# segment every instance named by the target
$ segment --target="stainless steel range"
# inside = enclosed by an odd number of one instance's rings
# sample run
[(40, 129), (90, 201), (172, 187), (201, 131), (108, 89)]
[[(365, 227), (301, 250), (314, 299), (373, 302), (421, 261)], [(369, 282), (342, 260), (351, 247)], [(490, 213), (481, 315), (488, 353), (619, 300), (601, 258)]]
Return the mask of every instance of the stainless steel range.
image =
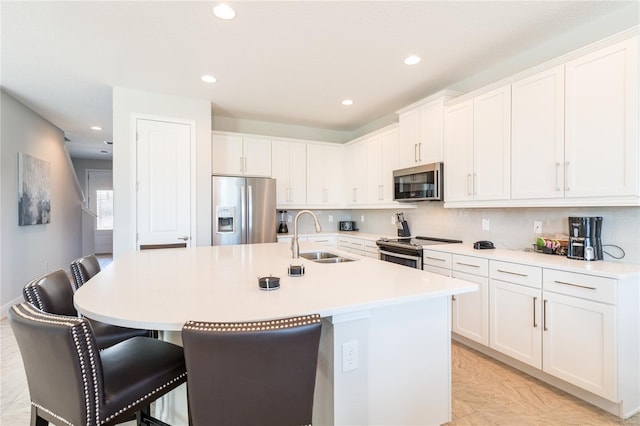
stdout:
[(418, 269), (423, 269), (423, 253), (422, 249), (426, 246), (438, 244), (457, 243), (463, 243), (459, 240), (417, 236), (413, 238), (400, 238), (394, 239), (382, 238), (376, 241), (378, 248), (380, 260), (386, 261)]

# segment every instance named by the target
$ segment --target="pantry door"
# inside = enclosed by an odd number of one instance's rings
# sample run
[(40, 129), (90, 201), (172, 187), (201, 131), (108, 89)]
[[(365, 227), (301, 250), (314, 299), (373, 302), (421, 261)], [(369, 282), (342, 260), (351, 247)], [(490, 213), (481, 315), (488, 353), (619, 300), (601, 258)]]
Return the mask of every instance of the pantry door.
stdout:
[(194, 185), (192, 183), (192, 157), (195, 144), (193, 123), (164, 121), (138, 118), (136, 122), (137, 194), (137, 237), (136, 248), (152, 248), (170, 246), (191, 246), (192, 226), (192, 205)]

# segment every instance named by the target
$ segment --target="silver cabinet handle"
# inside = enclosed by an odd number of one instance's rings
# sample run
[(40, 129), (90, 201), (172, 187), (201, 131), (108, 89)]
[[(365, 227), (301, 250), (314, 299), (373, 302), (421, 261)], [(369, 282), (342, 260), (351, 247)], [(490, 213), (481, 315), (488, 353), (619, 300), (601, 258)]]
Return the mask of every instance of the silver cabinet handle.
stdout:
[(188, 236), (181, 236), (183, 237), (178, 237), (177, 239), (185, 241), (187, 241), (191, 238)]
[(556, 188), (555, 190), (559, 192), (561, 189), (559, 183), (559, 175), (561, 164), (560, 162), (556, 162), (555, 184)]
[(533, 297), (533, 327), (536, 328), (537, 328), (536, 311), (536, 307), (537, 297)]
[(547, 324), (547, 301), (546, 298), (543, 302), (543, 329), (544, 331), (548, 331)]
[(577, 284), (560, 281), (554, 280), (554, 283), (558, 284), (571, 286), (585, 289), (592, 290), (597, 290), (597, 288), (595, 287), (586, 286)]
[(417, 157), (418, 158), (417, 154), (418, 144), (414, 144), (414, 162), (418, 162), (418, 161)]
[(480, 268), (480, 266), (478, 265), (471, 264), (459, 262), (456, 262), (457, 265), (466, 266), (477, 268)]
[(420, 162), (422, 161), (421, 154), (421, 145), (423, 144), (419, 143), (418, 144), (418, 161)]
[(445, 262), (446, 262), (446, 259), (437, 258), (428, 256), (424, 257), (427, 259), (440, 261)]
[(522, 277), (527, 277), (528, 275), (529, 274), (524, 274), (515, 272), (498, 269), (497, 272), (509, 274)]

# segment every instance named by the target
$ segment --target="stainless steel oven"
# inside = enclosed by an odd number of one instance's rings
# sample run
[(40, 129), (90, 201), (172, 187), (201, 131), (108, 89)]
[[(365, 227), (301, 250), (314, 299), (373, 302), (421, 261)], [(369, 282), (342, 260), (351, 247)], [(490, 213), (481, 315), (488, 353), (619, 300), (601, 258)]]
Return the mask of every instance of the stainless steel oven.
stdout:
[(436, 244), (459, 243), (463, 241), (428, 237), (418, 237), (412, 238), (404, 238), (392, 239), (382, 238), (376, 242), (378, 249), (380, 260), (394, 263), (418, 269), (423, 269), (423, 246)]

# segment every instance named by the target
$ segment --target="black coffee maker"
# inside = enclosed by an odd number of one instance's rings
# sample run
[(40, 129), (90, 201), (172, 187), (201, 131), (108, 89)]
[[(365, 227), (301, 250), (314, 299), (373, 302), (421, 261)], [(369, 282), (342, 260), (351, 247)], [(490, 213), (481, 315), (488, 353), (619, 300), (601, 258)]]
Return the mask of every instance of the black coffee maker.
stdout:
[(591, 261), (603, 259), (603, 255), (601, 239), (602, 217), (568, 217), (569, 231), (569, 240), (568, 244), (567, 257), (573, 259)]

